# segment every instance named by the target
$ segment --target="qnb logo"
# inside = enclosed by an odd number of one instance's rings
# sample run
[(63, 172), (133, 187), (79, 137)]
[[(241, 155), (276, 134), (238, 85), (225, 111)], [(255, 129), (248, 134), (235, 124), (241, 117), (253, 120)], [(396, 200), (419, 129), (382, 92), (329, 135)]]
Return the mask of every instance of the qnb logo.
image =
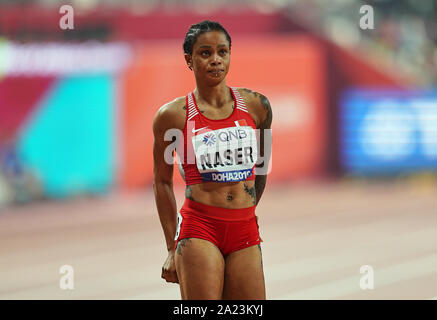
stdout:
[(247, 135), (246, 131), (239, 129), (235, 129), (237, 130), (230, 130), (222, 132), (221, 131), (218, 135), (219, 140), (223, 142), (226, 142), (234, 140), (244, 139), (248, 136)]
[(206, 134), (203, 138), (203, 143), (208, 146), (211, 146), (215, 144), (216, 140), (215, 135), (211, 134)]

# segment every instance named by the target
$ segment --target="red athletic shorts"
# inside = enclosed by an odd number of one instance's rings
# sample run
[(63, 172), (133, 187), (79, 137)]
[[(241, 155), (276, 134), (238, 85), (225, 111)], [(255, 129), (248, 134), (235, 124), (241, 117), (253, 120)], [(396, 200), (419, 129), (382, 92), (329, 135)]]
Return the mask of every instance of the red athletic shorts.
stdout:
[(240, 209), (230, 209), (217, 207), (196, 202), (186, 198), (184, 203), (178, 214), (178, 220), (177, 229), (175, 237), (175, 249), (179, 240), (186, 238), (198, 238), (207, 240), (217, 246), (224, 256), (235, 251), (261, 243), (255, 213), (256, 206)]

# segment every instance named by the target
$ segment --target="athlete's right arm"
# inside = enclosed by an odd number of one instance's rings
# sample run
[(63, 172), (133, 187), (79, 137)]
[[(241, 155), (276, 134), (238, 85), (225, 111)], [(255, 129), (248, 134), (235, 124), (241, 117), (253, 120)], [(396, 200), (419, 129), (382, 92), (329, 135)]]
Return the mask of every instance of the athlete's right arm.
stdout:
[(153, 145), (154, 171), (154, 175), (153, 186), (156, 204), (161, 224), (164, 232), (168, 254), (163, 266), (161, 277), (168, 282), (178, 283), (174, 257), (174, 237), (176, 232), (177, 216), (177, 207), (173, 187), (173, 163), (168, 164), (165, 160), (165, 153), (168, 146), (173, 141), (165, 141), (164, 136), (167, 130), (172, 129), (180, 129), (185, 119), (180, 117), (182, 108), (180, 104), (180, 98), (176, 100), (161, 107), (156, 114), (153, 121), (154, 144)]
[(165, 154), (167, 146), (173, 141), (165, 141), (164, 136), (166, 131), (173, 128), (178, 128), (178, 123), (177, 118), (178, 114), (171, 102), (161, 107), (156, 114), (153, 121), (154, 145), (153, 143), (154, 177), (153, 186), (156, 204), (161, 224), (164, 232), (167, 248), (167, 250), (172, 250), (174, 246), (174, 238), (176, 230), (177, 218), (177, 207), (173, 187), (173, 164), (168, 164), (165, 160)]

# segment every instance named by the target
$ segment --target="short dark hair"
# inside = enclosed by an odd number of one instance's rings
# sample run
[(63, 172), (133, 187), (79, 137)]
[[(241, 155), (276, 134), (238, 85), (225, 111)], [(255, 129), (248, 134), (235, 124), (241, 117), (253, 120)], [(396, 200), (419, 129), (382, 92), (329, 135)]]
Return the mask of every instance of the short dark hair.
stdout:
[(204, 20), (204, 21), (191, 25), (187, 33), (186, 34), (185, 39), (183, 45), (183, 49), (185, 54), (192, 54), (193, 47), (199, 35), (207, 32), (214, 31), (220, 31), (224, 33), (229, 43), (229, 50), (231, 47), (231, 38), (226, 30), (220, 23), (208, 20)]

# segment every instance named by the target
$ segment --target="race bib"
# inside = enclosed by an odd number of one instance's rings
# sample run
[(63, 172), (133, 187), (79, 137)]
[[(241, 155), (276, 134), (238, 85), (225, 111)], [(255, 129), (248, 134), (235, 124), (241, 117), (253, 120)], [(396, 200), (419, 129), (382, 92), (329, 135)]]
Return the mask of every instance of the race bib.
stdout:
[(196, 135), (192, 139), (193, 146), (196, 157), (196, 164), (203, 181), (222, 182), (229, 182), (246, 180), (252, 174), (252, 170), (257, 160), (257, 143), (255, 130), (249, 126), (240, 126), (236, 127), (231, 127), (210, 131)]

